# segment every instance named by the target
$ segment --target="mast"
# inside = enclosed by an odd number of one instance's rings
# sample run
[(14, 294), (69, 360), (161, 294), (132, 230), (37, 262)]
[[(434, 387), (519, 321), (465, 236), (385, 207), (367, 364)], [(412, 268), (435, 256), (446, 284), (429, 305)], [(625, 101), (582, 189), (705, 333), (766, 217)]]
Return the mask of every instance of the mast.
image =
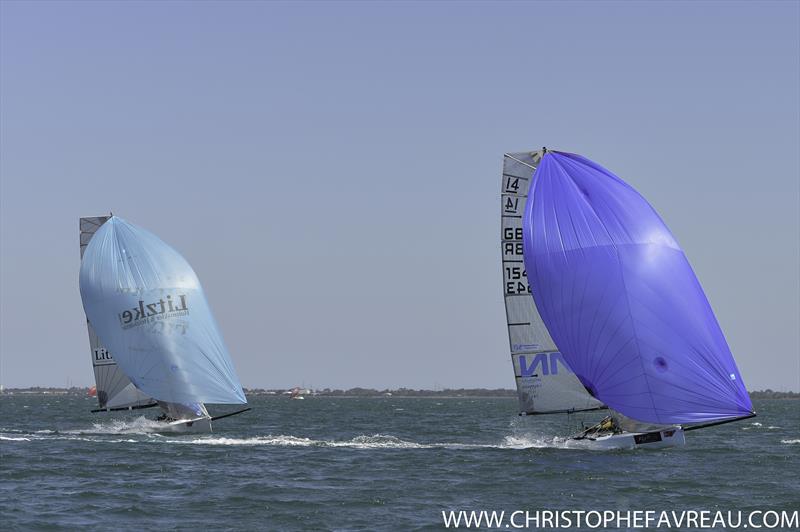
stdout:
[(504, 299), (511, 355), (518, 395), (520, 414), (528, 415), (573, 412), (602, 409), (604, 405), (587, 393), (556, 346), (538, 312), (531, 291), (523, 259), (523, 216), (528, 198), (528, 191), (535, 171), (542, 156), (542, 152), (505, 153), (501, 183), (501, 249)]

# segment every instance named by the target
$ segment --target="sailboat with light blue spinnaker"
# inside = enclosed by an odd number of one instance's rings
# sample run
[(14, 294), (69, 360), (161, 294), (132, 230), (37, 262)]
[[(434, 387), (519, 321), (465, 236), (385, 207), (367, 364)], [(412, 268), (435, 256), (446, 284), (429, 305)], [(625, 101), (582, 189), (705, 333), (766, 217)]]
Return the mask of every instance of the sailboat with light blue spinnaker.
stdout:
[[(163, 413), (159, 418), (165, 431), (188, 432), (210, 432), (212, 421), (228, 415), (212, 417), (204, 404), (246, 404), (246, 399), (229, 354), (197, 276), (189, 264), (178, 252), (151, 233), (116, 216), (93, 218), (98, 222), (83, 250), (79, 279), (81, 295), (93, 342), (93, 360), (98, 357), (98, 345), (104, 360), (112, 360), (126, 379), (125, 389), (134, 388), (138, 407), (159, 406)], [(103, 410), (132, 409), (131, 403), (115, 407), (109, 405), (108, 382), (97, 380), (98, 396)]]

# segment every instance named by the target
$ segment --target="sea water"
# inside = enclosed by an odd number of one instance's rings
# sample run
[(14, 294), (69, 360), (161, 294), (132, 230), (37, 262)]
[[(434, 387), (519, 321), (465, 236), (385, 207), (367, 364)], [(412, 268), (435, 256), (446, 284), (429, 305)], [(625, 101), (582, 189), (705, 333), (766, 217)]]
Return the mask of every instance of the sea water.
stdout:
[[(513, 398), (366, 398), (310, 397), (301, 402), (267, 395), (248, 398), (253, 411), (215, 422), (213, 435), (164, 435), (156, 433), (153, 411), (90, 414), (97, 401), (86, 396), (0, 395), (0, 527), (4, 529), (96, 529), (398, 530), (443, 528), (442, 511), (457, 510), (535, 511), (540, 510), (797, 510), (800, 505), (800, 400), (756, 400), (757, 418), (688, 433), (684, 449), (594, 451), (572, 445), (564, 436), (575, 430), (581, 419), (564, 415), (518, 417)], [(235, 407), (211, 407), (217, 415)]]

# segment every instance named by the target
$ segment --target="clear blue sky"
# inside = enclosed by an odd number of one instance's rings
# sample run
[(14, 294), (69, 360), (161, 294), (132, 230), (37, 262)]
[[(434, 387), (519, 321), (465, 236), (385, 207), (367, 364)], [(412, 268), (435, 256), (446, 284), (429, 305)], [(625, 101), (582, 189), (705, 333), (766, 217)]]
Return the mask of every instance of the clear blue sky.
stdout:
[(200, 276), (245, 386), (512, 387), (499, 264), (499, 174), (503, 152), (544, 146), (580, 153), (612, 169), (650, 199), (677, 237), (705, 288), (749, 388), (800, 389), (800, 102), (800, 4), (796, 2), (310, 3), (12, 2), (0, 2), (0, 258), (0, 381), (7, 386), (89, 384), (92, 380), (84, 318), (78, 291), (78, 217), (113, 212), (160, 235), (185, 255)]

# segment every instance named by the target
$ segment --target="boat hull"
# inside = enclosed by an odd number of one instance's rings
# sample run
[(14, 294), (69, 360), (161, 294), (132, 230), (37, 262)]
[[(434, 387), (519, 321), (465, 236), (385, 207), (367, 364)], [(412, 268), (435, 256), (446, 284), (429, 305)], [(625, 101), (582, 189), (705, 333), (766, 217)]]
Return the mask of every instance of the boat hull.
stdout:
[(163, 433), (190, 433), (194, 434), (199, 433), (212, 433), (212, 425), (210, 417), (203, 417), (190, 420), (181, 420), (162, 423), (162, 427), (159, 427), (158, 432)]
[(685, 445), (685, 437), (683, 429), (679, 427), (676, 427), (666, 430), (642, 433), (631, 433), (611, 434), (593, 438), (585, 438), (577, 440), (588, 447), (594, 449), (627, 449), (642, 448), (651, 449), (675, 447), (680, 447)]

